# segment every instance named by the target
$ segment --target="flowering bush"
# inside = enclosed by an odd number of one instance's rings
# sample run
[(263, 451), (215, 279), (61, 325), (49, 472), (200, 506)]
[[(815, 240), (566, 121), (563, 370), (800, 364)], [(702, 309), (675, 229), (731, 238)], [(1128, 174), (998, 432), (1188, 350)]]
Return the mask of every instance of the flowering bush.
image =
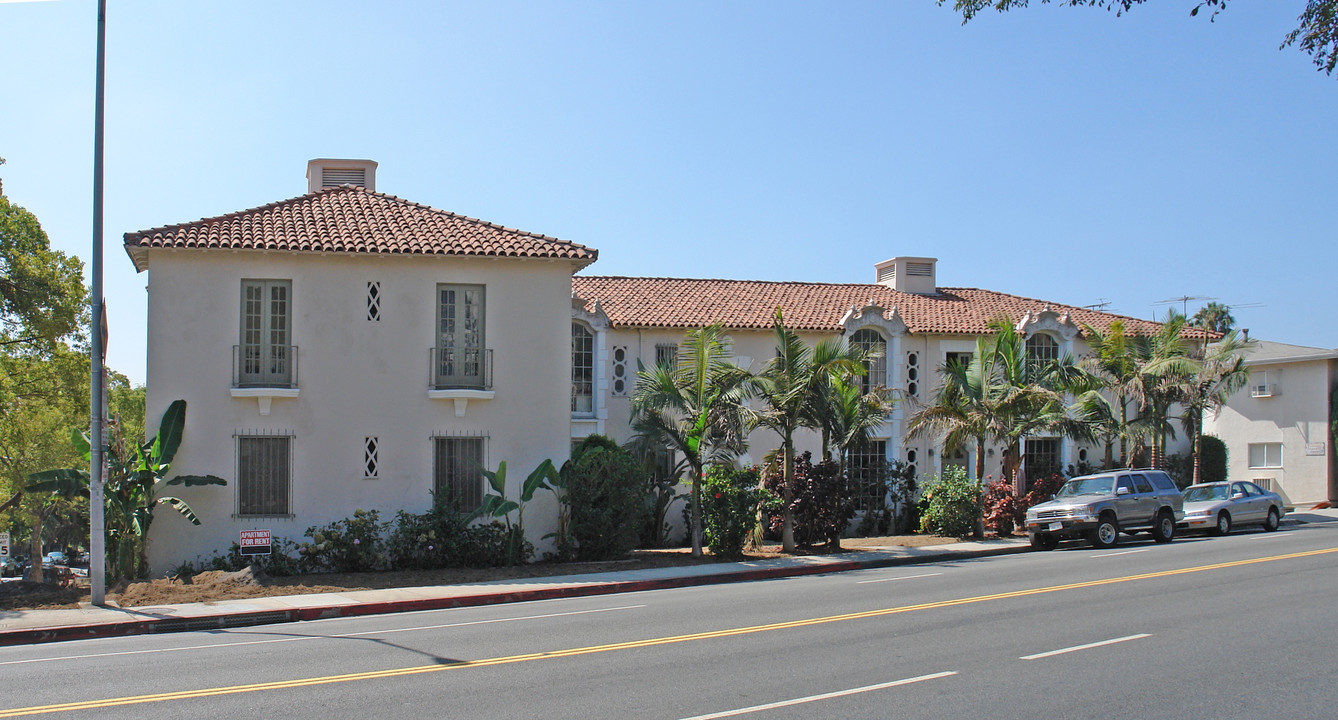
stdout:
[(1066, 480), (1062, 474), (1055, 474), (1033, 480), (1030, 489), (1021, 499), (1015, 495), (1013, 484), (1010, 480), (1002, 479), (996, 482), (987, 482), (984, 500), (984, 525), (1001, 535), (1011, 535), (1016, 528), (1023, 526), (1026, 510), (1035, 505), (1050, 500)]
[(384, 563), (384, 545), (380, 535), (387, 524), (380, 522), (378, 511), (357, 509), (353, 517), (336, 521), (324, 527), (313, 526), (307, 529), (306, 534), (313, 542), (299, 544), (299, 565), (303, 571), (362, 572), (379, 569)]
[(757, 525), (759, 508), (775, 499), (773, 494), (760, 486), (758, 469), (751, 467), (737, 470), (727, 466), (710, 466), (702, 485), (703, 527), (706, 542), (714, 555), (739, 556), (749, 536)]
[(966, 537), (974, 532), (976, 521), (979, 516), (982, 492), (978, 482), (968, 478), (963, 468), (952, 466), (946, 468), (941, 476), (929, 479), (924, 485), (923, 506), (921, 528), (923, 532), (946, 537)]

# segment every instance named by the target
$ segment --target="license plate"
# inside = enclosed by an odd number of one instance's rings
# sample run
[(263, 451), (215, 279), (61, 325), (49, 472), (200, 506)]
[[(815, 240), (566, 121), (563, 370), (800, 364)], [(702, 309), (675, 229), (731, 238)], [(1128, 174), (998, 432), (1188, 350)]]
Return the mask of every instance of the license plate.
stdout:
[(1051, 522), (1047, 528), (1051, 531), (1058, 531), (1063, 529), (1063, 524), (1060, 522)]

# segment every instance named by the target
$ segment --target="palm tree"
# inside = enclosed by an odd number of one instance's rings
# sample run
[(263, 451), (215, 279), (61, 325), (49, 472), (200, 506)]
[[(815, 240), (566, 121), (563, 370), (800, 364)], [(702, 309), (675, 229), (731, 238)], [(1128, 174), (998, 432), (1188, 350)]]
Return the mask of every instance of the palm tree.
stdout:
[(692, 473), (690, 512), (692, 555), (702, 555), (702, 537), (700, 487), (705, 465), (710, 459), (734, 456), (744, 451), (746, 432), (743, 405), (748, 389), (748, 373), (729, 362), (731, 352), (719, 323), (689, 331), (679, 350), (676, 365), (663, 364), (640, 370), (632, 402), (633, 427), (641, 436), (683, 455)]
[(1180, 389), (1180, 399), (1186, 410), (1183, 419), (1183, 426), (1191, 438), (1193, 459), (1193, 483), (1200, 482), (1200, 445), (1203, 415), (1206, 410), (1218, 411), (1224, 405), (1227, 398), (1248, 383), (1249, 372), (1244, 362), (1244, 353), (1253, 348), (1256, 342), (1244, 339), (1234, 330), (1230, 330), (1217, 342), (1203, 344), (1189, 353), (1197, 363), (1196, 373), (1183, 377)]
[[(1095, 379), (1097, 385), (1078, 395), (1077, 402), (1081, 416), (1092, 426), (1097, 435), (1105, 439), (1105, 467), (1113, 467), (1113, 441), (1119, 441), (1119, 466), (1127, 466), (1130, 446), (1139, 444), (1144, 439), (1141, 426), (1132, 422), (1129, 416), (1129, 405), (1136, 388), (1137, 364), (1121, 320), (1114, 320), (1105, 332), (1091, 325), (1084, 325), (1084, 333), (1092, 353), (1081, 362), (1082, 367)], [(1106, 393), (1113, 395), (1113, 405)]]
[[(983, 476), (984, 445), (988, 439), (1005, 445), (1002, 477), (1015, 477), (1022, 466), (1024, 438), (1032, 435), (1056, 433), (1065, 437), (1090, 438), (1090, 430), (1085, 423), (1069, 415), (1065, 402), (1065, 392), (1082, 387), (1091, 380), (1069, 357), (1043, 363), (1034, 362), (1027, 354), (1025, 337), (1007, 317), (990, 320), (991, 337), (978, 339), (976, 351), (969, 365), (947, 364), (942, 368), (944, 379), (931, 403), (921, 409), (912, 417), (908, 427), (912, 438), (931, 433), (942, 435), (947, 452), (958, 450), (967, 440), (975, 440), (977, 449), (976, 478)], [(1023, 485), (1019, 481), (1015, 488), (1020, 493)]]
[(815, 405), (816, 419), (821, 430), (822, 440), (822, 457), (830, 460), (834, 448), (842, 474), (845, 470), (845, 455), (847, 451), (868, 441), (871, 432), (885, 423), (892, 412), (894, 401), (890, 391), (884, 387), (872, 387), (868, 393), (862, 392), (859, 378), (848, 375), (834, 374), (819, 391), (820, 395)]
[(1190, 356), (1183, 335), (1185, 324), (1184, 316), (1172, 310), (1155, 334), (1134, 336), (1130, 344), (1135, 367), (1130, 387), (1130, 397), (1140, 404), (1140, 417), (1137, 422), (1152, 441), (1152, 466), (1160, 469), (1165, 457), (1167, 435), (1175, 436), (1169, 415), (1171, 406), (1182, 397), (1181, 389), (1187, 378), (1195, 376), (1199, 364)]
[(810, 349), (796, 333), (785, 327), (782, 312), (778, 307), (773, 326), (776, 336), (776, 355), (752, 381), (755, 394), (766, 407), (754, 413), (755, 423), (775, 430), (782, 438), (781, 455), (783, 478), (782, 544), (784, 552), (794, 552), (795, 544), (792, 512), (794, 468), (794, 432), (802, 427), (819, 427), (816, 406), (822, 390), (835, 375), (845, 373), (862, 374), (865, 355), (858, 347), (847, 346), (834, 339), (824, 339)]
[(1203, 328), (1211, 332), (1219, 334), (1225, 334), (1233, 328), (1235, 321), (1228, 306), (1211, 300), (1204, 307), (1200, 308), (1192, 318), (1191, 324), (1196, 327)]

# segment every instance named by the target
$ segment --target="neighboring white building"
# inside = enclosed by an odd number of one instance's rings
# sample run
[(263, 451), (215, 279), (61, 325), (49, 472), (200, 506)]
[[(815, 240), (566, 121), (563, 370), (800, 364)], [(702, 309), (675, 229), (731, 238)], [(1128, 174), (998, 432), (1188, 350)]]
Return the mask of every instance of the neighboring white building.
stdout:
[(1289, 504), (1304, 505), (1326, 501), (1338, 503), (1338, 464), (1332, 447), (1335, 395), (1338, 390), (1338, 351), (1263, 341), (1245, 359), (1251, 375), (1248, 386), (1231, 396), (1217, 415), (1205, 417), (1203, 432), (1221, 437), (1228, 449), (1228, 475), (1234, 479), (1247, 479), (1283, 495)]
[[(229, 485), (179, 489), (203, 521), (196, 528), (174, 513), (161, 513), (151, 529), (150, 562), (155, 572), (227, 550), (244, 529), (270, 529), (276, 537), (301, 538), (307, 528), (350, 516), (356, 508), (380, 510), (385, 520), (397, 510), (425, 511), (435, 490), (475, 504), (485, 487), (478, 468), (506, 461), (521, 478), (546, 457), (560, 461), (569, 455), (569, 369), (571, 276), (598, 257), (593, 249), (452, 214), (375, 192), (375, 162), (314, 160), (309, 166), (307, 195), (224, 216), (126, 234), (125, 247), (138, 270), (148, 272), (147, 413), (151, 427), (173, 399), (187, 400), (186, 427), (174, 473), (220, 475)], [(529, 517), (535, 539), (556, 528), (552, 496), (536, 498)]]

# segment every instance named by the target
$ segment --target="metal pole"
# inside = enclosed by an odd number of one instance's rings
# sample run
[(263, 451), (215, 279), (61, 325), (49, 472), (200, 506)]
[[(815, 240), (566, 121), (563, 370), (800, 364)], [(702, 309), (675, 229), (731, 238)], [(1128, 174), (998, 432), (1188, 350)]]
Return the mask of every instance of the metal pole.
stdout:
[(93, 208), (92, 305), (90, 319), (91, 352), (90, 445), (91, 452), (90, 485), (90, 564), (91, 600), (94, 605), (105, 606), (105, 573), (106, 557), (103, 489), (104, 471), (104, 453), (107, 445), (106, 428), (103, 416), (104, 400), (104, 340), (101, 327), (103, 315), (103, 147), (105, 25), (106, 1), (98, 1), (95, 108)]

